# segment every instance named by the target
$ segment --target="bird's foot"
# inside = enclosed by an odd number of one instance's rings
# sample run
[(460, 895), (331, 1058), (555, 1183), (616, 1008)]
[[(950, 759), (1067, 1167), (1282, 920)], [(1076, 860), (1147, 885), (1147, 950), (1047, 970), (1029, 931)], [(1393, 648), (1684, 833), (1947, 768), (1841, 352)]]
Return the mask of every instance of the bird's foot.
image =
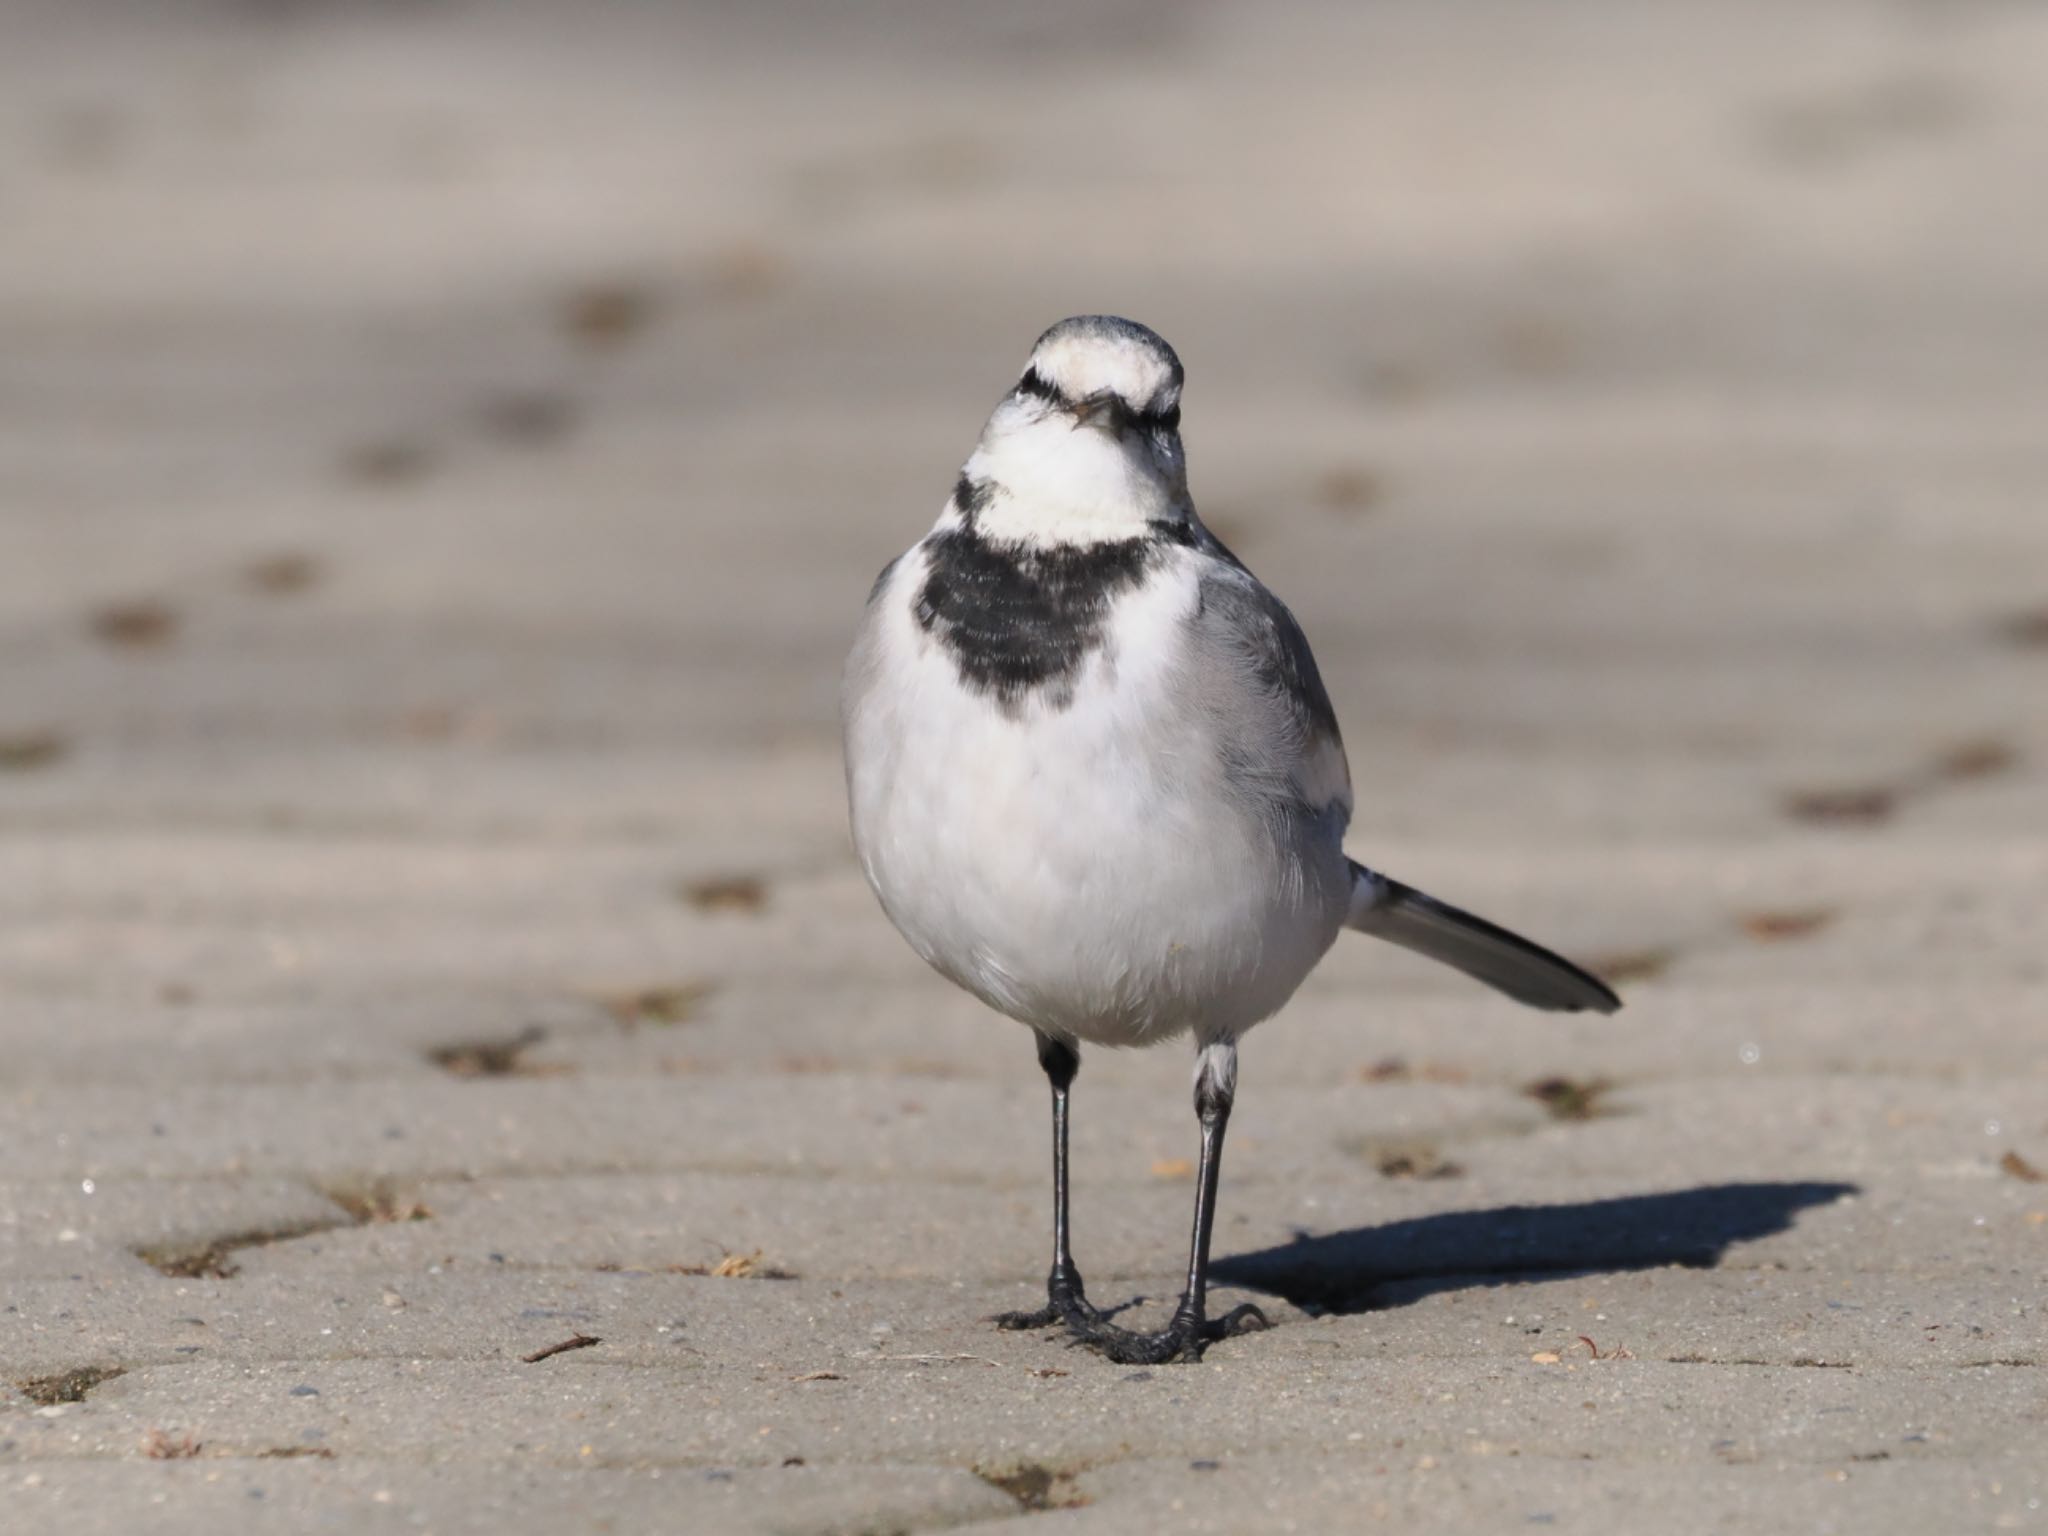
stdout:
[(1092, 1349), (1118, 1364), (1145, 1365), (1199, 1361), (1207, 1346), (1219, 1339), (1265, 1330), (1271, 1325), (1259, 1308), (1249, 1303), (1236, 1307), (1219, 1319), (1205, 1320), (1188, 1311), (1177, 1311), (1167, 1327), (1156, 1333), (1138, 1333), (1120, 1328), (1098, 1315), (1093, 1322), (1081, 1324), (1068, 1321), (1072, 1344)]
[(1008, 1331), (1038, 1330), (1064, 1324), (1071, 1330), (1107, 1326), (1107, 1315), (1087, 1301), (1079, 1272), (1070, 1269), (1063, 1272), (1056, 1270), (1048, 1280), (1048, 1303), (1040, 1309), (999, 1313), (990, 1319), (998, 1328)]
[(1049, 1302), (1046, 1306), (1033, 1310), (1014, 1310), (996, 1314), (988, 1319), (998, 1328), (1007, 1331), (1021, 1331), (1040, 1330), (1054, 1326), (1064, 1321), (1063, 1314)]

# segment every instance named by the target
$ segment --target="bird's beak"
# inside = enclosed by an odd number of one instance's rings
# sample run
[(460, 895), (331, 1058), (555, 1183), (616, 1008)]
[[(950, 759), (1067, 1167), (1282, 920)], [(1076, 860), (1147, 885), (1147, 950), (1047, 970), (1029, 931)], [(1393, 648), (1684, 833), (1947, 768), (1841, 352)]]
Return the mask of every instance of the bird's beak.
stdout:
[(1084, 426), (1093, 426), (1114, 434), (1121, 429), (1125, 412), (1121, 399), (1113, 390), (1102, 390), (1075, 404), (1071, 409), (1074, 430)]

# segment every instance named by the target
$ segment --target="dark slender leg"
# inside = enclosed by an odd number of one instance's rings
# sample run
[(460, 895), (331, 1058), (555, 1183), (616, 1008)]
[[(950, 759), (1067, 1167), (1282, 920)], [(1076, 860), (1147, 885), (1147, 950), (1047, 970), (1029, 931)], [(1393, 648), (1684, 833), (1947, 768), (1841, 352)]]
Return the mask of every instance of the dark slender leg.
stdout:
[(1147, 1364), (1198, 1360), (1207, 1344), (1220, 1338), (1269, 1326), (1257, 1307), (1245, 1303), (1214, 1323), (1206, 1320), (1206, 1285), (1223, 1141), (1234, 1097), (1236, 1056), (1234, 1041), (1205, 1046), (1196, 1078), (1195, 1107), (1201, 1127), (1201, 1154), (1186, 1288), (1167, 1328), (1155, 1334), (1137, 1334), (1100, 1320), (1070, 1325), (1076, 1339), (1120, 1363)]
[(1035, 1311), (1000, 1313), (994, 1320), (1001, 1328), (1017, 1330), (1043, 1328), (1062, 1322), (1077, 1325), (1098, 1322), (1100, 1314), (1086, 1301), (1083, 1283), (1070, 1251), (1068, 1148), (1069, 1091), (1080, 1062), (1074, 1045), (1039, 1033), (1037, 1037), (1038, 1058), (1051, 1086), (1054, 1188), (1054, 1254), (1048, 1281), (1048, 1306)]

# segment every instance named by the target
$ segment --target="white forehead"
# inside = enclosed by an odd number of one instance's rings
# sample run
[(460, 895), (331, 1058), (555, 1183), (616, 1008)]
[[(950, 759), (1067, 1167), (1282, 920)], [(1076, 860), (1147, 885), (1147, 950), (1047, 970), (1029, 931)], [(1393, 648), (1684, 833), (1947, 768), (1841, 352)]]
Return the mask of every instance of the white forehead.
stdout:
[(1082, 316), (1059, 322), (1040, 338), (1031, 357), (1031, 366), (1070, 399), (1079, 400), (1109, 389), (1134, 406), (1142, 406), (1181, 386), (1184, 371), (1172, 347), (1148, 327), (1114, 316)]

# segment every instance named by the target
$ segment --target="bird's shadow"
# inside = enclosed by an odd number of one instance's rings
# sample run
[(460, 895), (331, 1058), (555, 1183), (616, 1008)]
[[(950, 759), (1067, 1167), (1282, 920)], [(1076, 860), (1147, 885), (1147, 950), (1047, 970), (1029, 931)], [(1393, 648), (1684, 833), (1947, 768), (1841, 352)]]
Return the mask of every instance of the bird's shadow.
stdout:
[(1553, 1277), (1639, 1270), (1666, 1266), (1711, 1267), (1731, 1245), (1787, 1230), (1799, 1212), (1859, 1192), (1853, 1184), (1818, 1182), (1726, 1184), (1552, 1206), (1514, 1206), (1446, 1213), (1317, 1236), (1302, 1230), (1286, 1245), (1219, 1260), (1210, 1273), (1220, 1282), (1280, 1297), (1310, 1313), (1348, 1314), (1409, 1304), (1438, 1292)]

